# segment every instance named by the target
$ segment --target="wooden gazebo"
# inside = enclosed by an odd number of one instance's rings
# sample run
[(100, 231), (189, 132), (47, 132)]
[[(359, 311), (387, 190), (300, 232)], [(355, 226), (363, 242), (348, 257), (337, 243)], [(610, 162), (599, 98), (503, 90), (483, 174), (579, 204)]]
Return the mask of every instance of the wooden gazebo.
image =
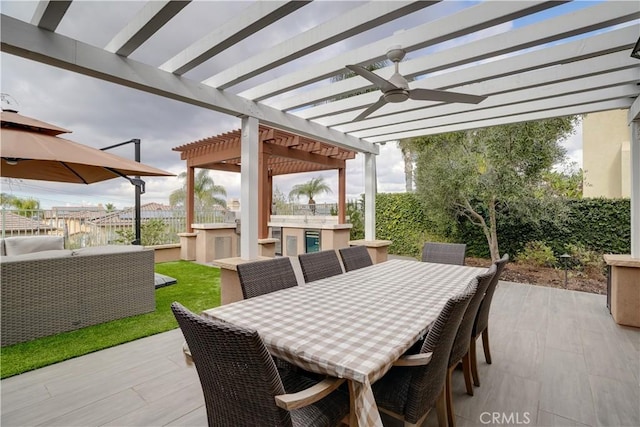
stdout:
[[(345, 224), (346, 190), (346, 178), (345, 174), (346, 160), (355, 158), (356, 151), (348, 150), (286, 131), (266, 126), (259, 125), (259, 156), (257, 164), (259, 169), (258, 182), (258, 238), (268, 238), (268, 222), (271, 208), (273, 176), (296, 173), (338, 169), (338, 224)], [(232, 131), (172, 148), (181, 153), (181, 159), (187, 161), (187, 231), (191, 232), (194, 218), (194, 169), (198, 168), (236, 172), (241, 172), (241, 129)]]

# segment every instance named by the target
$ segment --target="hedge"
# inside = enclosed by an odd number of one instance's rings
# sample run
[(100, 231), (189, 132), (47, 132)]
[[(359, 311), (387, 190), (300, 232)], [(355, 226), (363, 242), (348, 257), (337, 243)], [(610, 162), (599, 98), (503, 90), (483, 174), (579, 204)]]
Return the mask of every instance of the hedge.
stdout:
[[(564, 253), (567, 249), (567, 244), (582, 244), (587, 248), (600, 253), (630, 253), (630, 199), (607, 199), (597, 198), (568, 200), (570, 211), (567, 221), (559, 227), (548, 224), (537, 226), (522, 223), (517, 217), (502, 217), (498, 225), (498, 233), (500, 252), (515, 255), (521, 252), (528, 241), (542, 241), (551, 246), (557, 255)], [(481, 229), (465, 220), (459, 222), (457, 230), (446, 236), (439, 236), (432, 231), (436, 229), (425, 214), (422, 203), (414, 193), (380, 193), (376, 199), (376, 238), (394, 241), (388, 251), (392, 254), (419, 257), (423, 243), (428, 240), (462, 242), (467, 243), (467, 255), (485, 258), (489, 257), (488, 245)]]

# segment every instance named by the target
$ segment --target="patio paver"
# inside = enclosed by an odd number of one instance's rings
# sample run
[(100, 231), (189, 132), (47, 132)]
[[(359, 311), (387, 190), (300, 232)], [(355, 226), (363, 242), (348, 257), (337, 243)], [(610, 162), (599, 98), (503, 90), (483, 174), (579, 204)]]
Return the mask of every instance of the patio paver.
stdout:
[[(640, 426), (640, 330), (616, 325), (607, 310), (605, 296), (500, 281), (493, 303), (490, 324), (490, 334), (493, 365), (486, 365), (479, 340), (478, 356), (481, 385), (472, 397), (466, 395), (461, 371), (454, 373), (454, 398), (458, 427), (490, 425), (494, 411), (500, 417), (501, 425), (568, 426)], [(195, 369), (185, 364), (181, 350), (183, 339), (178, 329), (60, 363), (1, 381), (1, 421), (2, 426), (100, 426), (206, 426), (206, 417), (202, 394)], [(384, 425), (396, 427), (402, 424), (383, 416)], [(436, 426), (435, 410), (423, 425)]]

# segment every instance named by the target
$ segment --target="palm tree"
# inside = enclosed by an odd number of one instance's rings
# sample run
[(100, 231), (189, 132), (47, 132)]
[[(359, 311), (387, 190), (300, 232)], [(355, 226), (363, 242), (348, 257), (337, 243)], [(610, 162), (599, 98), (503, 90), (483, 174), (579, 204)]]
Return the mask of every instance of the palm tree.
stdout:
[[(194, 178), (194, 189), (195, 207), (197, 210), (212, 207), (216, 205), (226, 207), (226, 200), (217, 196), (219, 195), (226, 196), (226, 191), (224, 187), (220, 185), (216, 185), (214, 181), (209, 175), (207, 169), (200, 169), (196, 174)], [(187, 192), (186, 191), (186, 172), (183, 172), (177, 176), (185, 181), (182, 187), (172, 192), (169, 197), (169, 202), (172, 207), (185, 206)]]
[(397, 142), (401, 150), (402, 155), (404, 163), (405, 182), (406, 192), (413, 192), (413, 175), (415, 155), (415, 144), (412, 138), (408, 138), (406, 139), (402, 139)]
[(300, 196), (307, 196), (309, 200), (308, 199), (308, 203), (311, 211), (315, 216), (315, 200), (312, 198), (316, 195), (323, 193), (330, 193), (331, 189), (324, 181), (324, 177), (316, 177), (307, 182), (302, 184), (298, 184), (293, 187), (289, 194), (290, 198), (294, 197), (298, 198)]

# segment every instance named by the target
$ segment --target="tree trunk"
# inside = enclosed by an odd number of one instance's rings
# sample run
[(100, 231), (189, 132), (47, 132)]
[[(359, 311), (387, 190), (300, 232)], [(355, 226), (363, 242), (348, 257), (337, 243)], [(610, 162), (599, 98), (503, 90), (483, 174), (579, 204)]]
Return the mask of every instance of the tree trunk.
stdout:
[(486, 233), (489, 245), (492, 262), (496, 262), (500, 259), (500, 255), (499, 251), (497, 233), (496, 206), (496, 201), (494, 196), (490, 199), (488, 207), (489, 215), (489, 234)]
[(410, 149), (406, 148), (402, 148), (402, 154), (404, 162), (405, 183), (406, 187), (406, 192), (413, 192), (413, 155)]

